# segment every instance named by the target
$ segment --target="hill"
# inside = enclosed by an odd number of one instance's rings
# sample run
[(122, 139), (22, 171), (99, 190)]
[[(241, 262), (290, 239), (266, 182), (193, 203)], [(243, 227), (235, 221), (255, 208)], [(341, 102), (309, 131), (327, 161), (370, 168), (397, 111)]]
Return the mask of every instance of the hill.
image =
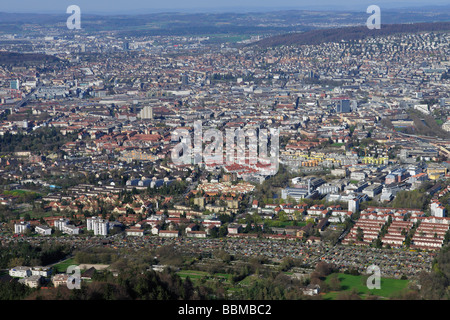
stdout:
[(302, 33), (292, 33), (276, 36), (266, 38), (253, 44), (254, 45), (262, 47), (270, 47), (286, 45), (286, 46), (305, 45), (315, 45), (328, 42), (333, 42), (359, 40), (371, 37), (380, 36), (385, 36), (402, 33), (435, 32), (446, 31), (450, 31), (450, 22), (437, 22), (433, 23), (394, 24), (382, 24), (380, 29), (375, 29), (371, 30), (364, 26), (348, 27), (307, 31)]
[(20, 53), (14, 52), (0, 51), (0, 65), (32, 65), (46, 63), (46, 64), (59, 62), (60, 60), (59, 58), (49, 55), (44, 54), (28, 53)]

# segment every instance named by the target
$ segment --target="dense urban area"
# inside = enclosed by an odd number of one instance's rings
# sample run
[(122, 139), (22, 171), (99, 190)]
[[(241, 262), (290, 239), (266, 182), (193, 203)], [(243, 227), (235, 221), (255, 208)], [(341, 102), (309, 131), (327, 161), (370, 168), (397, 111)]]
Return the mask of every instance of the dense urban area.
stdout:
[[(210, 36), (137, 35), (118, 37), (112, 30), (93, 34), (58, 26), (47, 33), (30, 24), (33, 35), (0, 32), (0, 299), (160, 299), (253, 299), (257, 300), (330, 299), (447, 299), (450, 282), (449, 248), (450, 206), (450, 34), (446, 31), (405, 32), (312, 44), (266, 46), (258, 35), (212, 41)], [(271, 147), (278, 144), (275, 171), (266, 171), (267, 163), (255, 161), (249, 151), (233, 153), (231, 161), (203, 161), (202, 155), (210, 144), (209, 129), (247, 135), (249, 141), (265, 130), (280, 133), (267, 139)], [(174, 149), (184, 143), (201, 155), (182, 164), (174, 163)], [(367, 288), (368, 267), (377, 266), (381, 273), (381, 289)], [(70, 265), (80, 268), (81, 288), (70, 289), (71, 280)], [(216, 155), (226, 151), (216, 146)]]

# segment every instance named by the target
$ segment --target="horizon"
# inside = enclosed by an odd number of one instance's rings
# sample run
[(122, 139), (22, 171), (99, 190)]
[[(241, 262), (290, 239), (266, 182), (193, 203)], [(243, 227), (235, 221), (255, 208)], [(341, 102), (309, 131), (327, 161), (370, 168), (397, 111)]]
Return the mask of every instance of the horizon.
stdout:
[(415, 10), (429, 8), (430, 10), (442, 8), (450, 8), (450, 4), (446, 1), (440, 0), (435, 0), (425, 5), (422, 1), (399, 1), (395, 2), (383, 0), (381, 1), (362, 1), (348, 0), (338, 5), (328, 0), (324, 0), (312, 5), (304, 1), (294, 6), (290, 4), (289, 0), (280, 0), (278, 4), (274, 6), (271, 0), (265, 0), (253, 3), (253, 1), (227, 1), (226, 5), (223, 0), (212, 5), (206, 1), (200, 0), (191, 1), (191, 5), (186, 7), (186, 3), (178, 0), (173, 0), (165, 3), (164, 7), (152, 5), (152, 2), (147, 2), (140, 0), (129, 0), (125, 6), (122, 2), (109, 3), (104, 0), (97, 1), (94, 3), (85, 0), (73, 1), (60, 1), (48, 0), (43, 3), (36, 4), (33, 0), (24, 0), (20, 4), (14, 3), (3, 4), (0, 10), (1, 13), (15, 14), (66, 14), (65, 10), (70, 5), (78, 5), (84, 14), (101, 15), (135, 15), (165, 13), (184, 13), (188, 14), (201, 13), (210, 13), (214, 14), (227, 13), (252, 13), (284, 11), (365, 11), (368, 6), (374, 4), (379, 5), (382, 9), (393, 10), (404, 10), (409, 8)]

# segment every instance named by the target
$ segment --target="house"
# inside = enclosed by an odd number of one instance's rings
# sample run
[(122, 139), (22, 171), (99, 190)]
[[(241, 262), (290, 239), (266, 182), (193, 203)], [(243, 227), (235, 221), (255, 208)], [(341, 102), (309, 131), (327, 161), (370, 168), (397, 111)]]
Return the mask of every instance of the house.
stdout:
[(143, 236), (144, 234), (144, 229), (143, 229), (139, 227), (131, 227), (126, 230), (127, 237), (128, 236)]
[(42, 282), (42, 276), (38, 275), (30, 275), (32, 276), (26, 277), (24, 278), (19, 280), (19, 283), (22, 283), (26, 285), (31, 288), (37, 288)]
[(316, 284), (316, 285), (309, 284), (304, 290), (303, 288), (303, 294), (311, 296), (319, 294), (320, 290), (320, 286)]
[(198, 230), (198, 226), (194, 223), (191, 224), (189, 224), (185, 229), (186, 234), (187, 232), (196, 231)]
[(179, 231), (175, 230), (160, 230), (158, 234), (161, 237), (169, 237), (167, 238), (179, 237)]
[(152, 234), (154, 235), (158, 235), (161, 228), (160, 226), (154, 225), (153, 224), (151, 231)]
[(310, 236), (306, 241), (307, 244), (321, 243), (321, 241), (320, 237)]
[(69, 274), (57, 274), (52, 277), (52, 281), (55, 288), (61, 285), (63, 285), (67, 286), (67, 283), (70, 276)]
[(242, 230), (242, 226), (238, 224), (230, 224), (227, 229), (228, 230), (228, 234), (237, 234), (241, 232)]
[(88, 269), (81, 274), (81, 279), (84, 280), (91, 280), (96, 271), (97, 270), (93, 267), (92, 267)]
[(186, 234), (187, 237), (202, 238), (206, 238), (207, 234), (206, 231), (187, 231)]

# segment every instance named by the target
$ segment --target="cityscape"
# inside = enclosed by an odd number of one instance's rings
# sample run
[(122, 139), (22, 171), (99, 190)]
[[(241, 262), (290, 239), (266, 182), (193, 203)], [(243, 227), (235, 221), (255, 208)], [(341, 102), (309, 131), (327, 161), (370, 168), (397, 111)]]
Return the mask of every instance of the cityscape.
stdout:
[[(371, 10), (274, 10), (241, 12), (179, 12), (108, 15), (85, 14), (81, 5), (66, 6), (60, 13), (0, 13), (0, 300), (175, 300), (179, 301), (382, 300), (445, 300), (449, 299), (450, 272), (450, 7), (383, 8), (375, 5)], [(186, 306), (177, 313), (214, 316), (214, 310)], [(268, 311), (270, 303), (259, 309), (227, 309), (227, 314)]]

